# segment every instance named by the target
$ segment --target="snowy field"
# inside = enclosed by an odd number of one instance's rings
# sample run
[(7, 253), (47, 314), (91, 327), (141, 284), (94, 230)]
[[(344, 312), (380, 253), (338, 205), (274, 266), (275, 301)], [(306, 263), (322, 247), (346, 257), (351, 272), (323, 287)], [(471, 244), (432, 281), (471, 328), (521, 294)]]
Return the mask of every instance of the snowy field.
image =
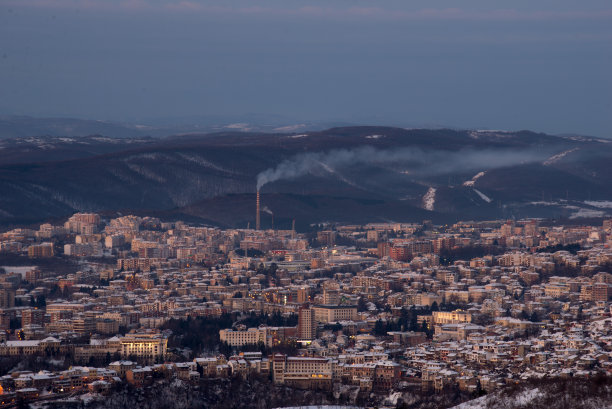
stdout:
[(0, 268), (3, 268), (6, 272), (7, 273), (14, 273), (22, 275), (22, 277), (25, 277), (26, 272), (31, 271), (38, 268), (36, 267), (38, 266), (0, 266)]

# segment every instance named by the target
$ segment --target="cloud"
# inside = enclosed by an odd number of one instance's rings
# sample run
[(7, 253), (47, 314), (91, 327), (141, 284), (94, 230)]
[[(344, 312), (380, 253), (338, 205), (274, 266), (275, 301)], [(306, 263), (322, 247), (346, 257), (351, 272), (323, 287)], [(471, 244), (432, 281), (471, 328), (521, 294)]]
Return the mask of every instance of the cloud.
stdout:
[(247, 6), (220, 6), (208, 1), (172, 0), (31, 0), (10, 0), (3, 3), (13, 8), (26, 7), (62, 9), (60, 8), (100, 11), (144, 11), (198, 13), (225, 15), (242, 15), (272, 17), (293, 17), (341, 19), (364, 19), (408, 21), (556, 21), (583, 20), (612, 20), (612, 9), (596, 10), (591, 11), (581, 10), (562, 11), (558, 10), (537, 10), (525, 11), (513, 9), (471, 10), (456, 8), (428, 8), (416, 10), (353, 6), (343, 7), (326, 7), (311, 5), (301, 5), (297, 7)]

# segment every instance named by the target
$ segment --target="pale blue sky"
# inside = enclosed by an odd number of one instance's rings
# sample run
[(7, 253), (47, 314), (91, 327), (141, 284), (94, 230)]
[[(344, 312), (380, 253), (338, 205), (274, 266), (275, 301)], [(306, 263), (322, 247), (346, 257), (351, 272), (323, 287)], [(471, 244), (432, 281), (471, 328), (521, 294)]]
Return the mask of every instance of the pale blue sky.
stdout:
[(526, 129), (548, 132), (612, 136), (612, 3), (605, 1), (403, 1), (284, 0), (280, 1), (66, 0), (1, 0), (0, 5), (0, 114), (19, 114), (39, 116), (63, 116), (110, 120), (145, 121), (151, 118), (255, 113), (286, 116), (298, 120), (336, 120), (360, 123), (433, 124), (473, 128)]

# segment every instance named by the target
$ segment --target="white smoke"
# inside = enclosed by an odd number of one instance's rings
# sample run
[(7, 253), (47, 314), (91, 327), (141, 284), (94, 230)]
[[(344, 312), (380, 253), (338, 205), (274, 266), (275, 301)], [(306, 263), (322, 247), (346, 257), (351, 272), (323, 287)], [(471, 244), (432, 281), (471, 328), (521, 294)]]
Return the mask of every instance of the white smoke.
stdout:
[(261, 210), (266, 213), (272, 215), (273, 215), (273, 212), (266, 206), (264, 206)]
[(491, 169), (527, 163), (538, 162), (547, 157), (547, 153), (541, 152), (510, 150), (488, 150), (432, 151), (426, 151), (410, 148), (400, 148), (392, 150), (381, 150), (366, 146), (352, 149), (346, 149), (300, 154), (282, 162), (274, 168), (270, 168), (257, 175), (257, 190), (261, 189), (265, 184), (284, 179), (294, 179), (306, 175), (319, 168), (324, 167), (333, 169), (351, 165), (368, 164), (377, 164), (384, 165), (405, 163), (413, 170), (415, 174), (441, 174), (479, 169)]

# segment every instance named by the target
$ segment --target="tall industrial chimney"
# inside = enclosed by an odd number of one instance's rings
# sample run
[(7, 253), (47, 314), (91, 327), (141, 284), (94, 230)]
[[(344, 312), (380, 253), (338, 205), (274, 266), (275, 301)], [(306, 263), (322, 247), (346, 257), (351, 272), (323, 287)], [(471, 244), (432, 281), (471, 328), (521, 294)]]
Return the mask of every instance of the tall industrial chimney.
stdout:
[(256, 201), (256, 230), (260, 230), (260, 192), (261, 191), (257, 190)]

